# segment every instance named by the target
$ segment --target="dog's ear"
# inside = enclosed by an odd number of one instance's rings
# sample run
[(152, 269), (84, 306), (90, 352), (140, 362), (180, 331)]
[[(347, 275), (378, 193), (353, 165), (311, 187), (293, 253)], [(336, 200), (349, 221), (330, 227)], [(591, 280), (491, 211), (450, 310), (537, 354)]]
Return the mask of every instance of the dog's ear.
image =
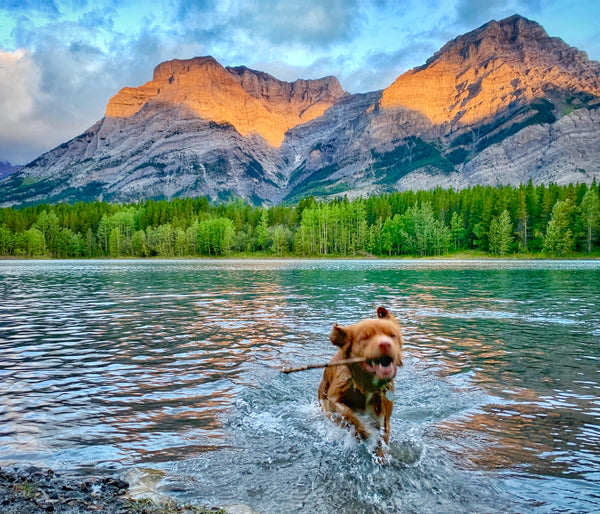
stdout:
[(381, 319), (394, 319), (394, 318), (385, 307), (381, 306), (377, 308), (377, 317)]
[(348, 335), (346, 331), (335, 322), (332, 331), (330, 335), (330, 341), (335, 345), (341, 348), (345, 345), (348, 339)]

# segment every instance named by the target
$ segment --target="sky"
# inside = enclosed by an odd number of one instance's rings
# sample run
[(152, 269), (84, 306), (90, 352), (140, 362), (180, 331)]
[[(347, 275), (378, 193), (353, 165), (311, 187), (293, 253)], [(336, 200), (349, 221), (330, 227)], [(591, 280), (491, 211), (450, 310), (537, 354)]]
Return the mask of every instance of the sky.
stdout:
[(590, 59), (600, 60), (600, 0), (215, 0), (0, 0), (0, 160), (22, 165), (80, 134), (103, 117), (107, 101), (123, 87), (135, 87), (151, 80), (154, 67), (163, 61), (211, 55), (224, 66), (242, 65), (269, 73), (281, 80), (311, 79), (335, 75), (345, 90), (354, 93), (386, 88), (403, 72), (422, 64), (448, 41), (493, 19), (499, 20), (516, 13), (540, 23), (550, 36), (555, 36), (587, 53)]

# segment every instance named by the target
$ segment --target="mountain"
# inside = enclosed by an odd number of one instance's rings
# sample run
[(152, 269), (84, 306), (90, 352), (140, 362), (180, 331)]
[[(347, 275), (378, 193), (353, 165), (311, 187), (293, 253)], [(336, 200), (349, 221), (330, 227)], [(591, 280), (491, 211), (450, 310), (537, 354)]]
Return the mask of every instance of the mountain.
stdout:
[(501, 21), (492, 21), (447, 43), (422, 66), (404, 73), (383, 91), (352, 95), (344, 92), (335, 77), (287, 82), (245, 67), (224, 67), (211, 57), (168, 61), (157, 66), (151, 81), (137, 88), (123, 88), (108, 103), (104, 117), (83, 134), (46, 153), (0, 183), (0, 202), (5, 205), (42, 201), (52, 202), (100, 199), (126, 202), (140, 199), (207, 195), (218, 201), (238, 196), (256, 204), (293, 201), (310, 194), (325, 197), (342, 194), (352, 197), (402, 189), (429, 189), (437, 186), (460, 188), (478, 184), (501, 184), (590, 182), (600, 174), (600, 63), (588, 60), (586, 54), (547, 34), (539, 24), (516, 15)]
[(1, 180), (6, 177), (17, 171), (20, 167), (21, 166), (14, 166), (10, 163), (8, 162), (4, 162), (0, 161), (0, 180)]

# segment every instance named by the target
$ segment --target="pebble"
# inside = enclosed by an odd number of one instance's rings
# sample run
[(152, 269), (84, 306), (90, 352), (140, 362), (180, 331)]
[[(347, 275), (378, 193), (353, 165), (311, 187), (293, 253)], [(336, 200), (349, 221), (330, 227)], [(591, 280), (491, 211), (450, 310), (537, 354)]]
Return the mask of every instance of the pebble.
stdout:
[(174, 502), (168, 509), (146, 500), (133, 500), (125, 496), (129, 487), (129, 483), (119, 478), (108, 477), (100, 478), (83, 477), (78, 479), (62, 477), (52, 470), (44, 470), (33, 467), (21, 469), (0, 468), (0, 513), (5, 514), (40, 514), (44, 513), (73, 514), (86, 514), (90, 511), (111, 514), (159, 514), (181, 513), (185, 514), (224, 513), (224, 509), (179, 505)]

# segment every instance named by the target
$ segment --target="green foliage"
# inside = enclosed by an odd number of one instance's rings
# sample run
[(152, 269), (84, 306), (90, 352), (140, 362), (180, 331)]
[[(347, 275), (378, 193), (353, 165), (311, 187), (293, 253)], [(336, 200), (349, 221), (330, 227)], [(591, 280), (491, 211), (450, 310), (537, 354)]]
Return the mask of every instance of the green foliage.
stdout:
[(416, 137), (412, 136), (405, 140), (405, 144), (398, 146), (389, 152), (381, 153), (372, 152), (372, 157), (377, 163), (376, 176), (381, 179), (381, 184), (392, 184), (396, 182), (411, 171), (415, 169), (429, 166), (448, 173), (454, 170), (454, 166), (450, 160), (442, 155), (439, 149), (433, 144)]
[(172, 258), (202, 256), (225, 256), (237, 253), (279, 256), (359, 256), (364, 255), (393, 256), (434, 256), (473, 250), (501, 256), (516, 252), (563, 256), (577, 250), (591, 254), (598, 250), (600, 226), (600, 197), (597, 185), (559, 186), (534, 186), (530, 183), (516, 188), (479, 186), (458, 191), (438, 189), (431, 191), (408, 191), (352, 200), (341, 198), (328, 202), (318, 202), (312, 197), (303, 198), (295, 205), (282, 205), (266, 208), (252, 207), (238, 198), (225, 203), (212, 204), (205, 198), (186, 198), (170, 200), (150, 200), (134, 204), (119, 205), (100, 202), (33, 206), (0, 209), (0, 256), (37, 258), (154, 257)]
[(412, 255), (428, 256), (435, 255), (440, 255), (447, 252), (451, 241), (451, 231), (443, 222), (435, 218), (431, 203), (427, 202), (417, 206), (413, 206), (400, 216), (399, 223), (399, 231), (398, 236), (401, 241), (402, 253)]
[(545, 253), (552, 255), (563, 256), (574, 250), (574, 234), (571, 228), (574, 209), (573, 202), (569, 199), (564, 200), (560, 200), (554, 205), (549, 223), (548, 223), (543, 246)]
[(469, 151), (464, 148), (457, 148), (446, 155), (447, 159), (454, 165), (460, 164), (466, 161), (469, 155)]
[(198, 243), (198, 252), (204, 255), (226, 255), (230, 252), (235, 236), (235, 228), (232, 220), (220, 217), (204, 220), (198, 224), (198, 233), (197, 237)]
[(450, 145), (450, 147), (454, 147), (466, 145), (470, 145), (472, 144), (474, 139), (473, 132), (469, 131), (458, 136), (454, 139), (452, 141)]
[(585, 248), (587, 253), (591, 253), (593, 243), (597, 238), (598, 229), (600, 228), (600, 197), (597, 190), (593, 189), (588, 189), (583, 197), (580, 205), (581, 219), (585, 232), (585, 240), (586, 244)]
[(489, 237), (489, 251), (493, 254), (502, 256), (506, 254), (509, 250), (513, 241), (513, 225), (508, 211), (506, 209), (497, 217), (493, 218), (490, 224)]
[(450, 225), (450, 228), (455, 251), (464, 247), (466, 236), (465, 220), (463, 214), (456, 211), (452, 214)]
[(297, 253), (301, 255), (356, 255), (357, 251), (365, 249), (365, 242), (367, 229), (366, 214), (361, 199), (351, 203), (347, 202), (318, 203), (311, 207), (303, 208), (302, 217), (294, 242)]

